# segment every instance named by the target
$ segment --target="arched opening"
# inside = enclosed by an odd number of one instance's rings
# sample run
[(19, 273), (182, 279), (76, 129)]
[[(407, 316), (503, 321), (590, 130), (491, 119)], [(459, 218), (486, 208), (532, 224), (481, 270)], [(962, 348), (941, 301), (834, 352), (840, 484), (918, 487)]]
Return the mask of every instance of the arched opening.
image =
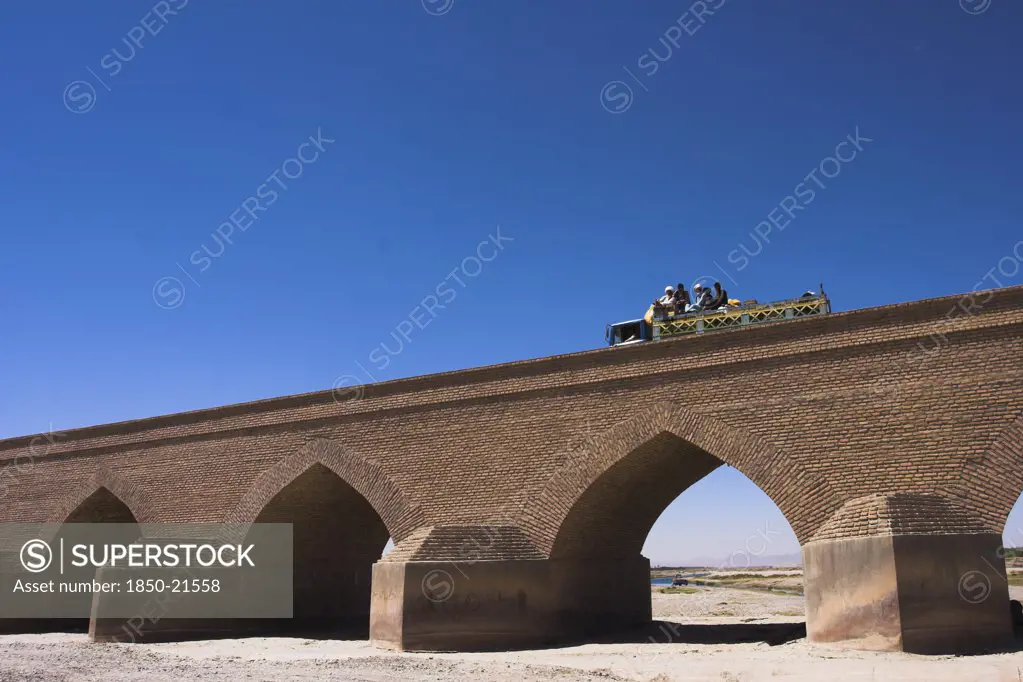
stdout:
[(601, 474), (576, 500), (560, 527), (551, 551), (551, 559), (626, 559), (638, 556), (653, 524), (668, 505), (686, 489), (721, 465), (720, 460), (672, 434), (661, 433), (635, 449)]
[(1023, 553), (1023, 494), (1017, 500), (1007, 516), (1002, 535), (1003, 545), (1006, 551), (1015, 550), (1019, 550)]
[[(1002, 533), (1002, 554), (1004, 559), (1006, 579), (1008, 583), (1009, 600), (1023, 603), (1023, 494), (1017, 500), (1008, 515)], [(1023, 608), (1017, 607), (1011, 610), (1014, 628), (1018, 637), (1023, 635)], [(992, 570), (991, 575), (998, 575), (997, 570)]]
[[(643, 615), (645, 609), (624, 607), (625, 600), (649, 600), (654, 624), (649, 634), (650, 640), (663, 642), (702, 641), (774, 641), (802, 636), (805, 632), (805, 608), (803, 604), (799, 546), (795, 533), (776, 503), (754, 482), (713, 454), (667, 431), (658, 433), (589, 478), (564, 515), (551, 546), (551, 559), (579, 563), (579, 571), (586, 571), (586, 565), (602, 565), (620, 574), (603, 588), (620, 592), (607, 625), (613, 629), (615, 618)], [(651, 571), (642, 590), (632, 584), (635, 564), (649, 559)], [(690, 495), (702, 499), (699, 508), (685, 503)], [(672, 580), (676, 574), (686, 583), (672, 588)], [(719, 523), (715, 514), (728, 521)]]
[[(70, 512), (55, 536), (53, 545), (58, 547), (63, 540), (68, 545), (69, 536), (73, 530), (68, 526), (80, 524), (105, 524), (101, 538), (97, 535), (95, 539), (104, 542), (129, 544), (140, 538), (140, 531), (137, 520), (129, 507), (118, 497), (106, 487), (99, 487)], [(89, 632), (89, 617), (82, 618), (54, 620), (50, 625), (61, 632)], [(90, 610), (93, 597), (89, 592), (71, 595), (61, 595), (61, 600), (67, 603), (75, 602), (75, 611), (86, 613)], [(96, 570), (90, 568), (74, 569), (68, 567), (65, 577), (68, 582), (91, 581), (95, 576)], [(74, 533), (74, 537), (81, 540), (80, 533)]]
[(652, 566), (696, 568), (701, 567), (740, 571), (770, 567), (798, 569), (802, 560), (799, 541), (781, 510), (757, 485), (739, 471), (726, 465), (715, 470), (694, 484), (672, 502), (657, 519), (648, 535), (642, 552), (651, 562)]
[(293, 620), (280, 628), (293, 632), (320, 633), (357, 637), (368, 636), (372, 566), (381, 556), (390, 534), (379, 514), (362, 495), (326, 466), (317, 463), (305, 470), (269, 500), (255, 519), (255, 523), (292, 523), (294, 536), (293, 576), (294, 596)]

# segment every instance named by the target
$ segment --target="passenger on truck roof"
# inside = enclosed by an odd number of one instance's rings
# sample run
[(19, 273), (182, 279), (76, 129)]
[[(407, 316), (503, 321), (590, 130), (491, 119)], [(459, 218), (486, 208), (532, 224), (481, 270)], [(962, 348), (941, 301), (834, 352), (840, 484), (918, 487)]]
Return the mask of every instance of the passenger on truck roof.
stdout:
[(714, 293), (711, 301), (706, 310), (717, 310), (727, 306), (728, 302), (728, 295), (727, 291), (723, 289), (720, 282), (715, 282), (714, 287)]
[(656, 307), (672, 307), (675, 302), (675, 288), (669, 285), (665, 287), (664, 296), (654, 301), (653, 305)]
[(676, 314), (686, 312), (691, 304), (691, 298), (687, 288), (681, 283), (679, 283), (675, 296), (675, 310)]
[(707, 309), (713, 298), (709, 289), (705, 288), (702, 284), (698, 283), (694, 286), (694, 300), (693, 304), (689, 306), (688, 311), (701, 311)]

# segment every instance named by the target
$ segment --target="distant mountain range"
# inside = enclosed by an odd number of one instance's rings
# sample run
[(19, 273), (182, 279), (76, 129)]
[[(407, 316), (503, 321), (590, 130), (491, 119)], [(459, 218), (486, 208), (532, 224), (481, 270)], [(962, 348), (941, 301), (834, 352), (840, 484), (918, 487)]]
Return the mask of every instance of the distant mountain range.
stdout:
[(736, 555), (732, 557), (697, 557), (674, 561), (651, 561), (652, 567), (693, 567), (739, 569), (750, 567), (769, 567), (774, 566), (781, 567), (802, 566), (801, 552), (794, 553), (777, 555), (765, 555), (757, 557), (748, 557), (744, 555)]

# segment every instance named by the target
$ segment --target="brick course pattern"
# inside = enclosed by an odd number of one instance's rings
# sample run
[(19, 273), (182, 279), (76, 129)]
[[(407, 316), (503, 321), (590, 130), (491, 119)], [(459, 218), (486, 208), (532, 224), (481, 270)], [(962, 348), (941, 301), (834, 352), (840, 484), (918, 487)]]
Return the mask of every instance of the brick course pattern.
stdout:
[[(312, 469), (335, 476), (367, 502), (397, 543), (387, 561), (626, 557), (637, 555), (652, 523), (673, 498), (721, 464), (733, 466), (757, 484), (780, 507), (801, 542), (891, 534), (1000, 533), (1023, 484), (1023, 287), (993, 291), (967, 316), (956, 296), (677, 339), (367, 385), (361, 395), (339, 402), (327, 391), (57, 433), (43, 448), (40, 435), (0, 440), (0, 472), (6, 492), (0, 500), (0, 522), (63, 522), (101, 490), (122, 501), (138, 523), (254, 522), (284, 489)], [(297, 496), (289, 504), (317, 506), (322, 500)]]

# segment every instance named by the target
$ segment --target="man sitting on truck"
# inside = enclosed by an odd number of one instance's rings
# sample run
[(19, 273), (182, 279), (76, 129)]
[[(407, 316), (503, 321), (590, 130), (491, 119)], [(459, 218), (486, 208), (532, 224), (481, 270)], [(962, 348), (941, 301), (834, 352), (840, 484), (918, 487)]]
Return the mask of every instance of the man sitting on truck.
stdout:
[(666, 286), (664, 296), (654, 301), (653, 306), (659, 310), (670, 308), (675, 305), (675, 299), (676, 295), (675, 290), (671, 285)]
[(688, 306), (687, 311), (694, 312), (706, 310), (712, 301), (712, 296), (710, 290), (705, 288), (702, 284), (698, 283), (694, 287), (694, 297), (695, 299), (692, 305)]
[(675, 313), (680, 314), (685, 313), (691, 305), (691, 299), (687, 288), (680, 282), (677, 289), (676, 288), (674, 307), (675, 305)]
[(720, 282), (715, 282), (714, 287), (714, 293), (711, 301), (706, 310), (718, 310), (728, 305), (728, 295), (727, 291), (723, 289)]

